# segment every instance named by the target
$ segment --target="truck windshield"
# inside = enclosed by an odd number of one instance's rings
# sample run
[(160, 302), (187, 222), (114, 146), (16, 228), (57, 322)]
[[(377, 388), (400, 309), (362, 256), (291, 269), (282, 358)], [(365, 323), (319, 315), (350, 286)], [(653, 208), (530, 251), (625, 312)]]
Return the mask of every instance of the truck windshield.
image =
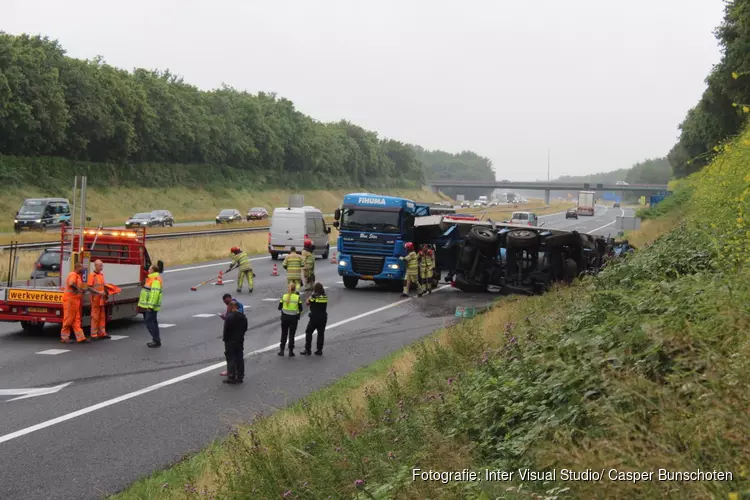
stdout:
[(400, 217), (400, 212), (396, 211), (380, 211), (361, 209), (348, 208), (343, 210), (340, 229), (345, 230), (382, 232), (389, 233), (398, 233), (400, 229), (399, 221)]

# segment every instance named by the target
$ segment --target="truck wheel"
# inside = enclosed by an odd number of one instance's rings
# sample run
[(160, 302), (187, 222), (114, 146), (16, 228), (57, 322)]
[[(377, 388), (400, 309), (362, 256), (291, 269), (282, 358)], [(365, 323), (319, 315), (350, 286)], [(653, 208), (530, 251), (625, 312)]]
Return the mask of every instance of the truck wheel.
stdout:
[(481, 226), (472, 227), (467, 236), (467, 241), (479, 247), (487, 247), (491, 246), (494, 247), (499, 242), (499, 235), (489, 228)]
[(525, 249), (536, 247), (538, 244), (538, 235), (533, 231), (522, 229), (516, 229), (518, 230), (513, 230), (506, 233), (506, 244), (508, 248)]
[(21, 321), (21, 327), (25, 333), (37, 333), (41, 332), (44, 326), (44, 323), (34, 323), (27, 321)]
[(569, 258), (565, 260), (564, 269), (564, 274), (566, 282), (570, 284), (574, 280), (578, 273), (577, 265), (575, 260)]
[(322, 255), (323, 260), (324, 259), (328, 259), (329, 257), (330, 248), (330, 244), (328, 244), (325, 251)]
[(278, 260), (279, 256), (280, 255), (276, 252), (271, 252), (271, 256), (272, 260)]
[(345, 276), (343, 278), (343, 282), (346, 288), (351, 289), (357, 288), (356, 287), (359, 280), (355, 277)]

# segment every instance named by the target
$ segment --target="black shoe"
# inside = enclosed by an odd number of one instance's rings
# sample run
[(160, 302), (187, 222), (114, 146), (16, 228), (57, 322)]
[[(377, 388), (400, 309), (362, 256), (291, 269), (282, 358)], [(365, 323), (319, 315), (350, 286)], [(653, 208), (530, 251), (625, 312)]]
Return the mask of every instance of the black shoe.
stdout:
[(409, 295), (405, 293), (403, 293), (402, 292), (401, 297), (409, 297)]
[(424, 293), (423, 292), (419, 292), (417, 295), (417, 297), (422, 297)]
[(295, 353), (291, 350), (289, 352), (289, 357), (295, 357)]
[(304, 350), (299, 354), (306, 356), (309, 356), (313, 353), (309, 350)]
[(317, 356), (322, 356), (322, 350), (318, 350), (313, 353)]
[(237, 380), (233, 379), (226, 379), (222, 380), (222, 382), (228, 384), (235, 384), (239, 383)]
[(147, 345), (150, 348), (157, 348), (161, 346), (161, 342), (148, 342)]
[(284, 354), (284, 351), (283, 350), (277, 353), (278, 356), (282, 356), (283, 358)]
[(111, 336), (107, 334), (103, 335), (104, 336), (100, 335), (99, 338), (100, 339), (111, 339)]
[(248, 292), (250, 293), (254, 292), (253, 291), (252, 287), (251, 290), (250, 288)]
[(243, 291), (241, 289), (237, 289), (236, 292), (236, 293), (240, 293)]

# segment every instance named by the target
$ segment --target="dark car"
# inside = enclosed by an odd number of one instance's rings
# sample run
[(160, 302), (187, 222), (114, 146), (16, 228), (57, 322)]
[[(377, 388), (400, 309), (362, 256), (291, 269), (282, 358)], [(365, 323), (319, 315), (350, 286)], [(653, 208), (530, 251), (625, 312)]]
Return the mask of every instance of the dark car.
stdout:
[(155, 210), (150, 213), (152, 217), (155, 222), (154, 225), (164, 227), (168, 226), (172, 227), (174, 224), (174, 218), (169, 210)]
[(261, 207), (253, 207), (248, 211), (247, 216), (247, 221), (254, 220), (262, 220), (268, 218), (269, 215), (266, 209)]
[(222, 209), (216, 218), (216, 224), (229, 223), (238, 222), (242, 221), (242, 215), (238, 210), (234, 209)]
[[(48, 280), (52, 281), (51, 287), (59, 285), (61, 272), (60, 265), (61, 260), (60, 256), (61, 248), (49, 248), (43, 250), (34, 265), (34, 268), (30, 276), (30, 280), (37, 281), (39, 286), (49, 286)], [(65, 256), (69, 256), (70, 252), (66, 249)]]
[(125, 222), (125, 227), (128, 229), (132, 228), (147, 227), (151, 227), (157, 224), (151, 213), (137, 213)]
[(613, 207), (614, 208), (620, 208), (620, 202), (614, 202)]
[(16, 233), (26, 230), (45, 230), (49, 228), (58, 228), (62, 225), (70, 223), (70, 209), (69, 200), (62, 198), (33, 198), (31, 199), (26, 199), (14, 218), (14, 229)]
[(566, 212), (566, 219), (571, 218), (578, 219), (578, 213), (576, 208), (569, 208)]

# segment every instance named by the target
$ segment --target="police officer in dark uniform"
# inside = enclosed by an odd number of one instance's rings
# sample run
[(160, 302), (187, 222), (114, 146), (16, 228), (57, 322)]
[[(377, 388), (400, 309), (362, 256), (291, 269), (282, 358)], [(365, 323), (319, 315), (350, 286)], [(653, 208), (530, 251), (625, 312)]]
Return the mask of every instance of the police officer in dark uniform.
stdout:
[(308, 298), (306, 302), (310, 309), (309, 320), (305, 333), (305, 350), (300, 354), (308, 356), (311, 354), (312, 334), (317, 329), (317, 348), (315, 355), (321, 356), (324, 343), (324, 335), (328, 317), (327, 312), (328, 299), (322, 284), (318, 282), (314, 285), (313, 294)]

